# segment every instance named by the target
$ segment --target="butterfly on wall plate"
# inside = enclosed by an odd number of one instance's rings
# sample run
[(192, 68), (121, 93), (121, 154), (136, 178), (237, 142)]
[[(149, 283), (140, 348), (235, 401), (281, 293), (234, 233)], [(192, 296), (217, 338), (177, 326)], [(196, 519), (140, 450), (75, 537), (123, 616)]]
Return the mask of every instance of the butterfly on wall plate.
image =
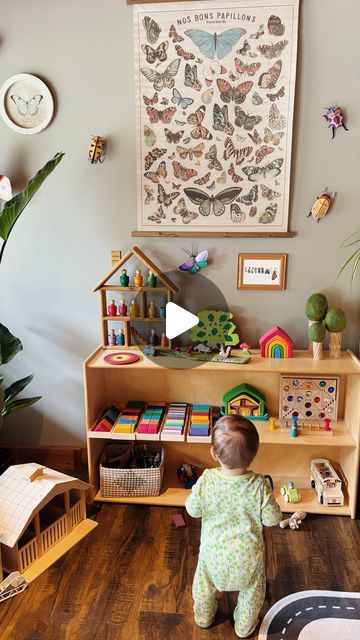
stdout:
[(166, 62), (167, 58), (168, 41), (163, 41), (165, 42), (160, 43), (156, 49), (155, 49), (149, 45), (141, 44), (141, 48), (146, 57), (146, 61), (151, 65), (157, 61), (162, 62)]
[(143, 100), (145, 105), (148, 106), (153, 106), (158, 103), (158, 94), (159, 93), (155, 92), (152, 98), (146, 97), (148, 96), (143, 95)]
[(258, 164), (268, 155), (272, 153), (275, 149), (273, 147), (265, 146), (267, 145), (263, 145), (256, 151), (255, 156), (255, 163)]
[(283, 129), (286, 127), (286, 119), (284, 115), (280, 113), (280, 112), (276, 104), (272, 104), (269, 111), (269, 126), (274, 129), (278, 130)]
[(251, 48), (248, 41), (249, 40), (245, 40), (243, 46), (235, 52), (238, 54), (244, 56), (250, 49)]
[(201, 98), (202, 102), (206, 105), (210, 104), (212, 100), (214, 93), (214, 89), (207, 89), (202, 93)]
[(262, 139), (259, 134), (256, 128), (253, 133), (254, 134), (249, 133), (247, 134), (252, 141), (255, 145), (258, 145), (262, 143)]
[(200, 29), (191, 29), (184, 31), (185, 35), (189, 37), (198, 48), (201, 53), (207, 58), (220, 60), (228, 55), (239, 40), (246, 32), (246, 30), (241, 28), (232, 28), (218, 34), (216, 33), (210, 33)]
[(151, 167), (154, 162), (168, 151), (165, 147), (161, 149), (156, 147), (146, 154), (145, 159), (144, 157), (145, 163), (145, 170), (148, 171)]
[(248, 80), (240, 84), (233, 88), (228, 81), (222, 78), (218, 78), (216, 82), (220, 93), (220, 99), (224, 102), (229, 104), (232, 100), (236, 104), (240, 104), (244, 102), (247, 94), (251, 89), (253, 85), (253, 82)]
[(158, 183), (161, 179), (165, 179), (167, 176), (167, 172), (166, 165), (165, 161), (161, 161), (156, 171), (146, 171), (144, 174), (145, 178), (149, 179), (150, 181), (154, 183)]
[(217, 156), (217, 148), (215, 144), (214, 144), (210, 146), (209, 150), (205, 155), (205, 159), (209, 161), (208, 164), (208, 168), (212, 170), (214, 169), (217, 171), (222, 171), (223, 167)]
[(195, 158), (199, 158), (203, 155), (204, 147), (205, 147), (204, 143), (200, 143), (194, 147), (186, 147), (178, 146), (177, 145), (176, 150), (181, 159), (186, 160), (184, 159), (189, 159), (191, 162), (195, 156)]
[(173, 202), (180, 194), (180, 193), (181, 192), (177, 191), (170, 193), (166, 193), (164, 188), (159, 182), (158, 185), (158, 203), (165, 206), (165, 207), (169, 207)]
[(187, 168), (182, 165), (177, 161), (174, 160), (172, 163), (174, 176), (179, 179), (180, 179), (185, 182), (189, 180), (191, 178), (198, 175), (197, 169)]
[(174, 79), (178, 71), (181, 59), (177, 58), (170, 63), (162, 73), (154, 69), (148, 68), (140, 68), (140, 71), (153, 85), (154, 90), (160, 91), (164, 88), (172, 89), (175, 83)]
[(181, 109), (185, 109), (192, 104), (193, 104), (194, 100), (194, 99), (186, 97), (182, 97), (180, 93), (177, 89), (178, 88), (173, 88), (173, 94), (171, 100), (174, 104), (178, 105)]
[(23, 98), (13, 93), (10, 97), (16, 107), (18, 113), (22, 116), (35, 116), (38, 112), (39, 106), (42, 100), (43, 100), (43, 96), (39, 94), (33, 96), (30, 100), (26, 100)]
[(168, 107), (163, 110), (159, 110), (154, 107), (146, 107), (146, 111), (149, 117), (150, 123), (155, 123), (161, 122), (165, 124), (170, 124), (173, 116), (176, 112), (176, 107)]
[(201, 186), (202, 185), (206, 184), (210, 179), (211, 176), (211, 172), (208, 172), (202, 177), (196, 180), (194, 180), (194, 183)]
[(235, 160), (236, 165), (242, 164), (245, 158), (249, 157), (251, 153), (253, 148), (251, 146), (247, 146), (240, 149), (235, 148), (231, 138), (227, 137), (224, 143), (224, 151), (223, 156), (225, 160), (227, 160), (233, 157)]
[(242, 196), (236, 199), (236, 202), (239, 202), (246, 205), (246, 206), (250, 206), (255, 202), (258, 200), (258, 185), (254, 185), (250, 190), (248, 194)]
[(241, 223), (245, 221), (246, 217), (246, 213), (242, 212), (240, 207), (237, 203), (232, 203), (230, 206), (230, 213), (231, 221), (235, 223)]
[(250, 38), (255, 39), (259, 39), (263, 34), (264, 36), (264, 26), (262, 23), (259, 27), (258, 31), (250, 35)]
[(208, 216), (213, 213), (216, 216), (221, 216), (225, 211), (225, 206), (231, 203), (238, 196), (242, 189), (238, 187), (230, 187), (223, 190), (215, 195), (209, 195), (205, 192), (195, 187), (189, 187), (184, 189), (184, 193), (190, 200), (194, 204), (199, 205), (199, 213), (204, 216)]
[(168, 37), (172, 39), (173, 43), (184, 41), (184, 38), (178, 34), (174, 25), (172, 24), (170, 27), (168, 35)]
[(253, 76), (259, 70), (261, 66), (261, 62), (251, 63), (249, 64), (243, 63), (241, 59), (235, 58), (234, 63), (235, 61), (235, 64), (236, 72), (241, 75), (246, 73), (249, 76)]
[(177, 55), (187, 61), (189, 60), (193, 60), (195, 59), (195, 55), (192, 53), (185, 50), (179, 45), (175, 45), (175, 49), (177, 53)]
[(201, 105), (194, 113), (190, 114), (187, 118), (187, 123), (194, 126), (190, 133), (192, 138), (197, 139), (211, 140), (213, 137), (210, 131), (204, 126), (202, 124), (206, 111), (205, 105)]
[(250, 115), (246, 113), (243, 109), (239, 107), (235, 107), (235, 125), (239, 127), (244, 127), (245, 131), (250, 131), (262, 121), (262, 117), (257, 115)]
[(148, 125), (144, 125), (144, 142), (146, 146), (151, 147), (155, 144), (157, 138), (154, 132)]
[(217, 179), (216, 177), (216, 182), (219, 184), (225, 184), (226, 182), (226, 172), (224, 171), (223, 170), (221, 174)]
[(198, 78), (198, 69), (196, 64), (192, 66), (188, 63), (185, 64), (184, 78), (184, 82), (185, 86), (189, 87), (197, 91), (200, 91), (202, 86)]
[(259, 219), (259, 223), (264, 224), (271, 224), (274, 220), (276, 216), (278, 206), (277, 203), (270, 204), (272, 205), (267, 206), (265, 210), (261, 215)]
[(228, 170), (228, 174), (231, 178), (233, 182), (237, 184), (238, 182), (243, 181), (243, 178), (235, 172), (234, 164), (231, 162)]
[(173, 143), (177, 144), (181, 139), (184, 133), (184, 130), (173, 132), (167, 128), (165, 126), (164, 131), (166, 139), (169, 144)]
[(207, 266), (208, 254), (207, 250), (200, 251), (199, 254), (194, 246), (191, 251), (184, 249), (182, 250), (189, 255), (189, 259), (177, 268), (181, 271), (186, 272), (192, 275), (196, 274), (201, 268), (205, 268)]
[(262, 88), (270, 89), (274, 88), (280, 76), (282, 68), (282, 62), (279, 58), (274, 64), (268, 71), (261, 74), (258, 81), (258, 86)]
[(288, 40), (282, 40), (282, 41), (268, 45), (259, 45), (257, 48), (261, 55), (265, 56), (268, 60), (280, 56), (282, 52), (288, 44)]
[(230, 123), (228, 113), (228, 106), (224, 104), (221, 108), (216, 102), (213, 106), (213, 126), (214, 130), (224, 131), (223, 132), (228, 135), (232, 135), (234, 131), (234, 126)]
[(193, 220), (197, 218), (199, 214), (195, 212), (188, 211), (186, 205), (185, 200), (183, 197), (178, 200), (177, 204), (174, 208), (173, 212), (177, 215), (180, 215), (184, 224), (188, 224)]
[(148, 185), (144, 185), (145, 193), (146, 191), (146, 196), (144, 202), (145, 206), (149, 204), (155, 199), (154, 192), (153, 188)]
[(157, 23), (153, 19), (148, 16), (145, 16), (142, 21), (146, 34), (147, 39), (150, 44), (155, 44), (157, 41), (159, 37), (161, 30), (161, 29)]
[(270, 201), (274, 200), (276, 198), (280, 197), (280, 192), (275, 191), (265, 185), (262, 184), (260, 185), (262, 196)]
[(271, 100), (269, 101), (274, 102), (282, 97), (284, 97), (285, 93), (285, 87), (283, 86), (276, 92), (278, 93), (270, 94), (266, 94), (266, 96)]
[(285, 134), (285, 132), (281, 132), (273, 133), (269, 128), (265, 127), (264, 128), (264, 142), (268, 144), (272, 144), (275, 146), (279, 145), (280, 142), (282, 138)]
[(249, 166), (243, 168), (242, 170), (246, 175), (251, 182), (257, 182), (271, 178), (273, 178), (280, 174), (284, 159), (282, 157), (271, 162), (263, 167), (259, 167)]
[(166, 214), (164, 213), (163, 208), (162, 206), (159, 206), (157, 211), (148, 217), (148, 221), (149, 220), (158, 224), (161, 224), (162, 220), (166, 218)]

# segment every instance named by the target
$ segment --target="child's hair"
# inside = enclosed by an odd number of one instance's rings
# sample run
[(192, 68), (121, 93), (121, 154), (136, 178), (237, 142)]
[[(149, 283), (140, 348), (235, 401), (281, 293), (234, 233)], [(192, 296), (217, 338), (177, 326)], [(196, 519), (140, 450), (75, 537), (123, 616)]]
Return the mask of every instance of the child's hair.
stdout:
[(255, 457), (259, 446), (259, 436), (254, 424), (244, 417), (236, 415), (228, 415), (219, 419), (214, 426), (213, 439), (213, 449), (219, 459), (228, 469), (247, 468)]

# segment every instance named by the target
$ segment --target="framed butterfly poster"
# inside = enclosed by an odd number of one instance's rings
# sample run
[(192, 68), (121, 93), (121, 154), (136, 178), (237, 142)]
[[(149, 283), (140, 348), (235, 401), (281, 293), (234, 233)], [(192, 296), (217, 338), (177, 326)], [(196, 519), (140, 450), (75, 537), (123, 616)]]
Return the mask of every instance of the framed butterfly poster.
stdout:
[(297, 48), (298, 0), (232, 0), (210, 0), (206, 2), (174, 2), (134, 5), (138, 187), (138, 230), (165, 233), (240, 232), (288, 232), (288, 222), (292, 132)]

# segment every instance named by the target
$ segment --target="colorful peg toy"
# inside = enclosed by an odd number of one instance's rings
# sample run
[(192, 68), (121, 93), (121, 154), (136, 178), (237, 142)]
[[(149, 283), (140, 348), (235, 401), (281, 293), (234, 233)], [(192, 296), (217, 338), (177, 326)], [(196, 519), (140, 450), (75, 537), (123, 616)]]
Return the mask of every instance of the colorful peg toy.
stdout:
[(331, 424), (331, 419), (329, 418), (324, 418), (324, 423), (323, 430), (326, 431), (331, 431), (330, 422)]
[(147, 282), (147, 286), (150, 288), (155, 288), (157, 285), (157, 278), (153, 273), (151, 270), (149, 270), (148, 275)]
[(148, 314), (149, 318), (155, 318), (157, 315), (157, 309), (154, 301), (151, 301), (150, 304), (148, 311)]
[(120, 329), (116, 338), (116, 344), (120, 346), (124, 346), (125, 345), (125, 341), (124, 330), (122, 329)]
[(124, 299), (121, 299), (120, 302), (118, 309), (118, 312), (120, 316), (127, 316), (127, 306)]
[(117, 340), (116, 336), (115, 331), (114, 329), (111, 329), (111, 331), (108, 337), (108, 344), (112, 346), (116, 345), (116, 340)]
[(345, 125), (344, 120), (344, 116), (341, 108), (332, 106), (333, 107), (324, 108), (326, 112), (323, 116), (329, 124), (328, 126), (332, 128), (332, 139), (334, 139), (335, 133), (337, 128), (342, 127), (347, 131), (349, 131)]
[(116, 313), (117, 309), (114, 300), (111, 300), (109, 305), (108, 306), (108, 316), (116, 316)]
[(269, 420), (269, 429), (270, 431), (274, 431), (276, 427), (275, 426), (276, 418), (274, 417), (270, 417)]
[(136, 269), (134, 277), (134, 286), (138, 287), (142, 287), (143, 283), (143, 277), (141, 274), (141, 273), (140, 269)]
[(130, 312), (130, 316), (133, 317), (138, 317), (139, 315), (139, 308), (135, 300), (134, 299), (131, 301)]
[(161, 340), (161, 347), (165, 348), (169, 346), (169, 343), (167, 337), (165, 333), (162, 333)]
[(298, 435), (298, 426), (297, 424), (298, 420), (298, 416), (292, 416), (292, 422), (290, 428), (290, 436), (295, 437), (299, 436)]
[(149, 344), (152, 346), (157, 346), (159, 343), (159, 338), (154, 329), (151, 329), (150, 335), (149, 338)]
[(129, 285), (129, 276), (127, 275), (127, 271), (126, 269), (122, 269), (120, 277), (120, 285), (124, 287), (128, 287)]

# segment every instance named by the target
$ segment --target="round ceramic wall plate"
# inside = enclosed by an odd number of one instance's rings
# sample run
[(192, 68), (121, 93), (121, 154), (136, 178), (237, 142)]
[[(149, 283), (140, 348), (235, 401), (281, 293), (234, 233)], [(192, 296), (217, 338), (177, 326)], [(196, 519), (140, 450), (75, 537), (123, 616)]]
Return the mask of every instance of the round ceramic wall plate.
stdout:
[(53, 98), (48, 88), (42, 80), (30, 74), (23, 73), (14, 75), (3, 84), (0, 90), (0, 114), (6, 124), (16, 132), (29, 135), (38, 133), (47, 127), (51, 120), (54, 109), (54, 105)]

